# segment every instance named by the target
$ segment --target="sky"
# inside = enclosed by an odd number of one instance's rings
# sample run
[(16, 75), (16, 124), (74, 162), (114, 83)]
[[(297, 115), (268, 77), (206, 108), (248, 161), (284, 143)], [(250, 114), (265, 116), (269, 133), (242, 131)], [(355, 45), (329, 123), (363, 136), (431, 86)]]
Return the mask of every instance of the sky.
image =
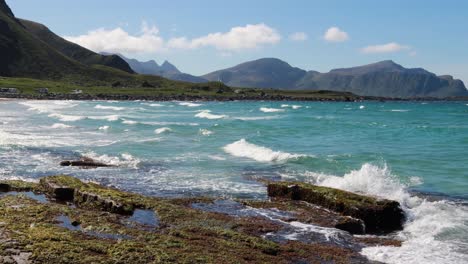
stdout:
[(121, 53), (128, 57), (143, 60), (155, 59), (160, 65), (165, 59), (176, 65), (181, 71), (196, 75), (201, 75), (247, 61), (267, 57), (273, 57), (281, 59), (296, 67), (323, 72), (336, 68), (350, 67), (390, 59), (406, 67), (421, 67), (440, 75), (449, 74), (468, 83), (468, 1), (446, 0), (416, 0), (412, 1), (394, 0), (357, 0), (353, 1), (321, 0), (296, 0), (292, 1), (274, 0), (242, 0), (230, 1), (208, 0), (173, 0), (169, 1), (157, 0), (82, 0), (78, 1), (46, 0), (37, 1), (25, 0), (6, 0), (16, 16), (45, 24), (58, 35), (97, 52), (103, 51)]

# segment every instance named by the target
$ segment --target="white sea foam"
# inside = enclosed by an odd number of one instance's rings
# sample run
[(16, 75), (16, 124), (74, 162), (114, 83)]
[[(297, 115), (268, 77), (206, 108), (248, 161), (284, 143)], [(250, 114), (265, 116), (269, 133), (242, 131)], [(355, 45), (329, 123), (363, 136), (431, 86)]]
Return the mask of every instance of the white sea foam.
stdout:
[(107, 130), (111, 127), (109, 126), (102, 126), (97, 129), (99, 130)]
[(133, 125), (139, 123), (137, 121), (129, 120), (125, 120), (121, 122), (124, 124)]
[(61, 121), (64, 122), (73, 122), (85, 119), (87, 117), (83, 116), (67, 115), (57, 113), (53, 113), (48, 115), (49, 117), (56, 118)]
[(142, 105), (145, 105), (153, 107), (160, 107), (165, 106), (163, 104), (155, 103), (142, 103)]
[(295, 159), (307, 156), (305, 155), (297, 154), (293, 154), (285, 152), (271, 150), (271, 149), (253, 144), (248, 142), (244, 139), (235, 142), (227, 145), (223, 148), (225, 152), (237, 157), (241, 157), (248, 158), (261, 162), (284, 162), (288, 160)]
[(213, 134), (213, 132), (207, 129), (201, 129), (199, 130), (199, 134), (200, 134), (204, 136), (208, 136)]
[(138, 168), (138, 164), (142, 161), (141, 160), (127, 153), (124, 153), (120, 154), (120, 157), (116, 156), (102, 155), (98, 155), (97, 153), (90, 151), (92, 152), (86, 152), (82, 154), (83, 156), (88, 157), (99, 162), (115, 166), (122, 167)]
[(365, 107), (366, 106), (362, 105), (358, 108), (361, 109), (365, 109)]
[(103, 120), (112, 121), (116, 121), (120, 118), (119, 117), (118, 115), (109, 115), (105, 116), (88, 116), (87, 118), (94, 120)]
[(212, 114), (210, 110), (203, 110), (196, 114), (195, 117), (209, 119), (221, 119), (229, 117), (226, 115), (220, 115)]
[(183, 106), (194, 107), (198, 107), (203, 105), (201, 104), (189, 102), (180, 102), (179, 105)]
[(276, 115), (274, 116), (261, 116), (245, 117), (234, 117), (234, 119), (246, 121), (264, 120), (269, 120), (281, 118), (280, 116)]
[(286, 111), (284, 109), (270, 108), (265, 107), (261, 107), (260, 110), (261, 111), (267, 113), (278, 112), (282, 112)]
[(282, 104), (281, 107), (283, 108), (287, 108), (298, 109), (303, 107), (300, 105), (294, 105)]
[(154, 131), (156, 134), (160, 134), (168, 132), (171, 132), (172, 130), (171, 128), (165, 127), (161, 127), (163, 128), (159, 128)]
[(61, 123), (56, 123), (52, 125), (51, 128), (56, 129), (64, 129), (74, 127), (72, 126)]
[(393, 109), (389, 111), (394, 112), (407, 112), (411, 110), (399, 109)]
[(120, 111), (125, 110), (125, 107), (120, 107), (110, 106), (106, 106), (98, 104), (94, 108), (98, 109), (109, 110)]
[(63, 109), (75, 107), (77, 104), (72, 103), (72, 101), (26, 101), (24, 102), (20, 102), (19, 104), (23, 105), (28, 107), (28, 111), (35, 111), (41, 113), (52, 113), (58, 110)]
[[(379, 197), (395, 200), (400, 203), (408, 218), (403, 230), (396, 235), (404, 241), (401, 247), (381, 246), (364, 248), (361, 253), (375, 261), (403, 264), (410, 263), (468, 263), (468, 227), (466, 219), (468, 219), (468, 207), (444, 200), (432, 202), (412, 195), (407, 191), (408, 185), (402, 184), (390, 171), (386, 166), (380, 167), (366, 163), (359, 170), (352, 171), (342, 177), (316, 173), (306, 173), (310, 181), (316, 184)], [(421, 180), (409, 179), (410, 184), (420, 184)]]

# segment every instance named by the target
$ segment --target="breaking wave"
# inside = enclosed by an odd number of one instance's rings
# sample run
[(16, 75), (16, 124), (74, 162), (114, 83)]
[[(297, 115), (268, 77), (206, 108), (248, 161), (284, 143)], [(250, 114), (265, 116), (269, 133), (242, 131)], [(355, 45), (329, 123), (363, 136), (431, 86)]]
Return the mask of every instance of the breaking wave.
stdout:
[(249, 158), (261, 162), (284, 162), (293, 159), (297, 159), (302, 157), (306, 157), (306, 155), (298, 154), (293, 154), (285, 152), (271, 150), (271, 149), (253, 144), (248, 142), (244, 139), (235, 142), (227, 145), (223, 148), (225, 152), (234, 156), (239, 157)]
[(467, 251), (468, 247), (468, 207), (455, 202), (446, 200), (432, 201), (412, 195), (408, 190), (412, 183), (421, 184), (421, 179), (410, 179), (407, 184), (402, 183), (386, 166), (381, 167), (366, 163), (360, 169), (349, 172), (342, 177), (311, 172), (305, 173), (309, 181), (316, 184), (398, 201), (407, 215), (407, 220), (402, 231), (398, 232), (397, 237), (404, 241), (401, 247), (381, 246), (364, 248), (361, 253), (372, 260), (388, 263), (466, 263), (468, 259)]
[(203, 110), (196, 114), (195, 117), (209, 119), (221, 119), (229, 117), (226, 115), (220, 115), (212, 114), (210, 110)]
[(284, 109), (270, 108), (265, 107), (261, 107), (259, 110), (266, 113), (278, 112), (282, 112), (286, 111)]

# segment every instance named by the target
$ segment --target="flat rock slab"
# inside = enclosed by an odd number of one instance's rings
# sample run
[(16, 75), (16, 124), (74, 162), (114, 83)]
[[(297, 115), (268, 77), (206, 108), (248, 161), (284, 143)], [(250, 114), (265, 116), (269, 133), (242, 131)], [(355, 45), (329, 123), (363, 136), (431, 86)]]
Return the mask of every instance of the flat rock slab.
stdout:
[[(134, 210), (134, 204), (127, 204), (111, 197), (93, 192), (93, 189), (89, 187), (89, 184), (84, 183), (77, 179), (69, 176), (60, 175), (58, 176), (53, 176), (41, 178), (40, 183), (40, 187), (48, 194), (54, 198), (61, 201), (72, 201), (76, 204), (81, 206), (94, 208), (96, 209), (118, 214), (131, 215)], [(110, 190), (109, 188), (104, 190)]]
[[(361, 195), (337, 189), (296, 182), (273, 182), (268, 184), (268, 195), (271, 197), (278, 197), (304, 201), (324, 207), (342, 214), (348, 216), (362, 220), (365, 226), (365, 232), (373, 234), (387, 233), (402, 229), (405, 218), (404, 212), (401, 208), (399, 203), (395, 201)], [(358, 226), (354, 220), (347, 222), (343, 222), (342, 226), (352, 229)]]

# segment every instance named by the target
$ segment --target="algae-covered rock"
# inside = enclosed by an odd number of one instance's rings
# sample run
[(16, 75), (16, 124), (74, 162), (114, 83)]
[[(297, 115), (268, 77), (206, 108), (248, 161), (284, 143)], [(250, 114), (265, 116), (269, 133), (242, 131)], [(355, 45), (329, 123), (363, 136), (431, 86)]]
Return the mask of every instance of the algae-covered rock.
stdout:
[(0, 181), (0, 192), (11, 192), (9, 191), (25, 192), (34, 190), (37, 186), (37, 183), (18, 180), (2, 180), (4, 181)]
[(365, 232), (365, 226), (364, 222), (360, 219), (358, 219), (351, 217), (345, 217), (340, 219), (340, 220), (334, 227), (342, 230), (347, 231), (352, 234), (364, 234)]
[[(85, 183), (73, 177), (64, 175), (60, 175), (56, 176), (52, 176), (41, 178), (40, 185), (44, 190), (47, 193), (58, 200), (65, 201), (72, 201), (78, 205), (119, 214), (132, 214), (134, 210), (134, 204), (123, 199), (122, 199), (125, 192), (114, 190), (90, 183)], [(115, 196), (111, 194), (115, 192)]]
[(337, 189), (296, 182), (274, 182), (268, 184), (268, 195), (271, 197), (280, 197), (295, 200), (301, 200), (327, 208), (345, 215), (360, 219), (365, 223), (365, 233), (386, 233), (401, 229), (405, 219), (405, 215), (398, 202), (394, 201), (361, 195)]

